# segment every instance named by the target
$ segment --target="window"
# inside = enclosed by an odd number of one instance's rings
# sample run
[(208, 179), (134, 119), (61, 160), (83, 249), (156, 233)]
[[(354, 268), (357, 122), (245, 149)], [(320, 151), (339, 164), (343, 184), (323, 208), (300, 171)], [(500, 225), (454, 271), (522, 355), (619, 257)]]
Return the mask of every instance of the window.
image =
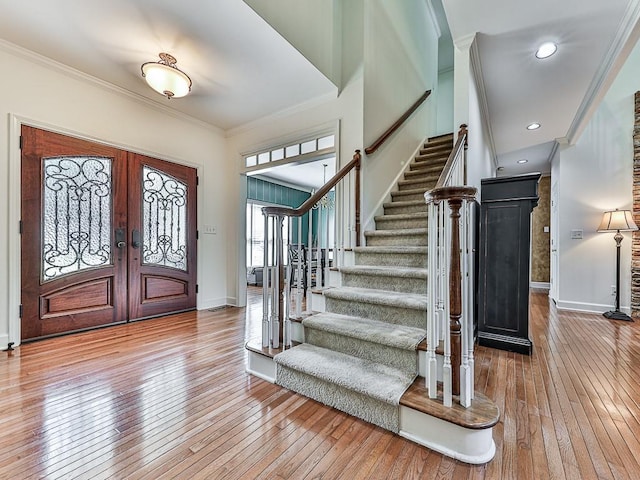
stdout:
[(325, 136), (285, 146), (280, 146), (270, 150), (255, 153), (244, 158), (246, 168), (254, 167), (272, 162), (288, 159), (301, 155), (309, 154), (320, 150), (333, 149), (335, 146), (335, 134)]
[[(262, 213), (262, 208), (266, 205), (251, 202), (247, 202), (246, 212), (247, 226), (246, 234), (247, 240), (246, 249), (246, 259), (247, 267), (263, 266), (264, 262), (264, 239), (265, 235), (264, 228), (264, 217)], [(288, 243), (288, 221), (285, 221), (283, 227), (283, 249)], [(271, 252), (269, 252), (269, 262), (272, 263)], [(273, 232), (270, 232), (269, 241), (271, 241)]]

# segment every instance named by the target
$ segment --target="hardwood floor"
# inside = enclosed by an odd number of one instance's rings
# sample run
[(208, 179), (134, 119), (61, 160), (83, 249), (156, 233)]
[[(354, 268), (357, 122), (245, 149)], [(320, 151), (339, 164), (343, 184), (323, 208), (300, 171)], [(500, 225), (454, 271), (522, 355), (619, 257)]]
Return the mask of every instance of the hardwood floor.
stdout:
[(544, 294), (532, 294), (531, 338), (535, 347), (532, 357), (480, 347), (476, 348), (476, 388), (497, 402), (503, 415), (493, 431), (498, 452), (491, 463), (474, 467), (447, 458), (369, 424), (246, 374), (244, 341), (260, 328), (261, 302), (252, 288), (249, 307), (182, 314), (27, 344), (0, 356), (0, 478), (131, 479), (313, 479), (540, 479), (544, 478), (589, 479), (640, 478), (640, 383), (640, 323), (614, 322), (595, 314), (557, 313)]

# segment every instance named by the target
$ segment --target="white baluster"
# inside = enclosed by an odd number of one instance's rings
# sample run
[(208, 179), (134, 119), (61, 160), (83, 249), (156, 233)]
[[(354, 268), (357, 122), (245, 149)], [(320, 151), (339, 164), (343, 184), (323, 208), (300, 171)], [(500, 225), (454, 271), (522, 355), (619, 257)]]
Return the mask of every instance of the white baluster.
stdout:
[(428, 274), (427, 334), (427, 345), (426, 386), (430, 398), (437, 398), (437, 360), (435, 350), (438, 342), (437, 323), (437, 314), (436, 310), (437, 306), (437, 240), (438, 234), (437, 229), (438, 221), (438, 217), (436, 205), (431, 201), (428, 206), (428, 248), (427, 255), (429, 260), (428, 265), (429, 269)]
[(270, 346), (270, 340), (269, 329), (270, 325), (269, 320), (269, 290), (268, 273), (269, 275), (268, 266), (268, 217), (263, 211), (264, 221), (264, 229), (263, 258), (263, 306), (262, 329), (262, 347), (265, 348)]

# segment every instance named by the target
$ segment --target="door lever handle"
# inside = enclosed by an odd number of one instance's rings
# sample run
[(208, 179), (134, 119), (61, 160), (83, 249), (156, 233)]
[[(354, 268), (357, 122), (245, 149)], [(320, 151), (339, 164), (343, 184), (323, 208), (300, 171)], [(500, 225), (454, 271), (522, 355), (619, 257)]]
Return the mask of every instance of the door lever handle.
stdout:
[(126, 242), (122, 241), (118, 241), (120, 242), (117, 242), (117, 247), (121, 249), (122, 249), (126, 246)]

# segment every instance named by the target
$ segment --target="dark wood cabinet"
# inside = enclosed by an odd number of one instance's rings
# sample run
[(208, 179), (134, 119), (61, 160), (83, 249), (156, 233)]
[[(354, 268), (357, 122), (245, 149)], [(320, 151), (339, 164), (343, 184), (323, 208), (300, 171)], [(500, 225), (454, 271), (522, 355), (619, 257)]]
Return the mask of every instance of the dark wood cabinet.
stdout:
[(478, 344), (482, 345), (527, 354), (531, 353), (532, 344), (529, 338), (529, 302), (531, 213), (538, 201), (538, 182), (541, 174), (535, 173), (516, 176), (485, 179), (481, 181), (480, 234)]

